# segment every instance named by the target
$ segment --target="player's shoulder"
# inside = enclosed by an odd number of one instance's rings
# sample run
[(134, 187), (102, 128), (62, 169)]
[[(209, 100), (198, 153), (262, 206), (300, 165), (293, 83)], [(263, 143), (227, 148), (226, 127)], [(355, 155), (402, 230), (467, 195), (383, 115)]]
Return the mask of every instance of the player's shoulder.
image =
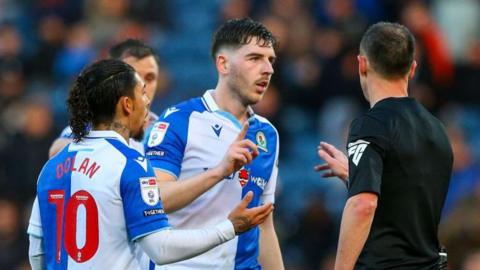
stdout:
[(149, 167), (147, 159), (140, 153), (134, 149), (115, 139), (106, 139), (108, 143), (112, 145), (118, 152), (118, 153), (124, 157), (126, 161), (124, 170), (123, 175), (142, 175), (152, 170)]
[(159, 117), (159, 121), (174, 121), (170, 119), (178, 120), (179, 119), (185, 119), (190, 117), (193, 112), (202, 112), (207, 109), (202, 101), (201, 97), (195, 97), (197, 98), (192, 98), (179, 103), (166, 109)]
[(121, 155), (127, 159), (136, 159), (143, 156), (142, 155), (142, 154), (137, 151), (124, 143), (116, 139), (111, 139), (107, 138), (106, 141), (117, 150), (119, 155)]
[(381, 137), (388, 138), (390, 133), (391, 122), (392, 116), (388, 109), (377, 108), (374, 110), (372, 109), (367, 112), (353, 120), (350, 126), (350, 138), (354, 139), (358, 136), (363, 137)]
[(274, 126), (269, 120), (264, 117), (255, 114), (249, 121), (250, 126), (248, 131), (254, 133), (255, 141), (257, 145), (260, 149), (271, 151), (274, 153), (278, 152), (279, 140), (279, 135), (277, 130)]
[(251, 127), (254, 126), (258, 126), (258, 128), (272, 133), (276, 135), (278, 138), (278, 132), (274, 125), (266, 118), (257, 114), (255, 114), (250, 122)]

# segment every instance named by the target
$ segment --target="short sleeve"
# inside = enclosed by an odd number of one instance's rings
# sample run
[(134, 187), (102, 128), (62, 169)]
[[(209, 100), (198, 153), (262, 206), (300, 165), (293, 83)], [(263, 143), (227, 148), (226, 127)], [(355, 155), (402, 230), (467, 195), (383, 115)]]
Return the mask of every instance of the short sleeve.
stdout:
[(185, 147), (187, 139), (188, 123), (189, 114), (173, 107), (168, 109), (152, 127), (148, 131), (144, 141), (145, 155), (151, 163), (153, 168), (168, 172), (178, 178), (181, 170), (181, 164), (183, 159)]
[(168, 220), (163, 208), (161, 200), (159, 190), (153, 170), (148, 161), (142, 157), (135, 159), (128, 159), (126, 168), (123, 173), (120, 184), (120, 188), (124, 210), (125, 219), (128, 233), (129, 239), (133, 241), (141, 237), (149, 234), (169, 227)]
[(272, 170), (268, 183), (267, 183), (263, 192), (260, 198), (260, 202), (263, 204), (268, 203), (274, 203), (275, 201), (275, 193), (277, 182), (278, 174), (279, 144), (279, 140), (278, 135), (275, 131), (276, 138), (275, 153), (272, 166)]
[(379, 195), (381, 191), (381, 184), (383, 168), (383, 162), (388, 146), (388, 134), (386, 125), (378, 120), (367, 115), (356, 120), (351, 124), (347, 148), (349, 164), (349, 181), (348, 183), (349, 189), (348, 193), (350, 197), (363, 192), (371, 192)]
[(28, 234), (35, 236), (40, 238), (43, 237), (43, 232), (40, 214), (39, 204), (38, 201), (38, 196), (37, 196), (34, 201), (33, 205), (29, 222), (28, 231), (27, 229)]

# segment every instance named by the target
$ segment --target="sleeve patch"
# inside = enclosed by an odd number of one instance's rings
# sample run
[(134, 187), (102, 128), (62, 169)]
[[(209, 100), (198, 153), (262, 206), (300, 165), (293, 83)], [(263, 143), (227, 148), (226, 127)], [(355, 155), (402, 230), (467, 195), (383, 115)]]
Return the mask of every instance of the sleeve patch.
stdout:
[(150, 206), (156, 206), (159, 201), (160, 196), (159, 193), (159, 189), (157, 185), (156, 179), (153, 177), (144, 177), (139, 179), (141, 194), (142, 198), (145, 203)]
[(165, 122), (157, 122), (153, 126), (147, 143), (148, 147), (153, 147), (157, 146), (162, 143), (163, 140), (170, 124), (171, 123)]
[(365, 150), (370, 143), (370, 142), (363, 140), (358, 140), (354, 142), (348, 144), (348, 155), (349, 159), (351, 157), (353, 163), (357, 166)]

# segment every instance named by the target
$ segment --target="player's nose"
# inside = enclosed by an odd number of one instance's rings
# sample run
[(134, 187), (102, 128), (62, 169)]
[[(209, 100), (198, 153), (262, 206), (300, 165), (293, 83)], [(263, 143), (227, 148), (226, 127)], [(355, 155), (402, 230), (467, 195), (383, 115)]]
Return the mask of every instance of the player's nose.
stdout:
[(267, 60), (262, 67), (262, 74), (266, 74), (271, 75), (274, 73), (273, 64), (269, 61)]

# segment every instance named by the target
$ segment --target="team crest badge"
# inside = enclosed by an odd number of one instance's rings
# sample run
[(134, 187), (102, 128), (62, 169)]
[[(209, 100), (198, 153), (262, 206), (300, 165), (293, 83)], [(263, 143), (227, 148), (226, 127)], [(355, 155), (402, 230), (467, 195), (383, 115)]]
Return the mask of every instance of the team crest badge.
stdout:
[(147, 205), (151, 206), (155, 206), (159, 201), (160, 196), (159, 194), (159, 190), (155, 177), (146, 177), (142, 178), (139, 178), (141, 194), (143, 200)]
[(149, 147), (153, 147), (159, 145), (163, 140), (168, 129), (170, 123), (164, 122), (156, 122), (152, 128), (147, 144)]
[(257, 147), (265, 152), (268, 152), (267, 145), (267, 141), (265, 135), (262, 131), (260, 131), (256, 133), (256, 143)]

